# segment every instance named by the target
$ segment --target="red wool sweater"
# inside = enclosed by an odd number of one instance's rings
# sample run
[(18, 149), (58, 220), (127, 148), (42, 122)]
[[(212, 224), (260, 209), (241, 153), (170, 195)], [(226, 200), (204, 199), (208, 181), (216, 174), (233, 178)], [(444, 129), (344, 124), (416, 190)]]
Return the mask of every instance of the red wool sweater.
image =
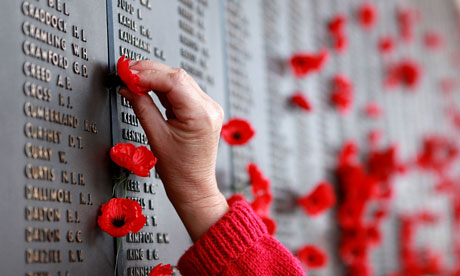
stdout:
[(278, 275), (282, 276), (299, 275), (305, 275), (299, 261), (278, 241), (268, 233), (264, 224), (254, 212), (250, 206), (244, 201), (236, 201), (230, 206), (230, 210), (195, 243), (181, 258), (178, 263), (178, 267), (181, 274), (185, 276), (192, 275), (202, 276), (209, 275), (243, 275), (251, 276)]

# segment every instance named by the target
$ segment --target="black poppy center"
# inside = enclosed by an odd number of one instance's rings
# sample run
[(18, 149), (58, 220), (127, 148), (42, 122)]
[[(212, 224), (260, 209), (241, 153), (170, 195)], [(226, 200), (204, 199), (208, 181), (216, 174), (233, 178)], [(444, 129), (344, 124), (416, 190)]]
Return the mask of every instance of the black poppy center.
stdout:
[(125, 216), (121, 216), (114, 218), (112, 221), (113, 226), (118, 227), (116, 228), (120, 228), (124, 226), (125, 224)]
[(310, 263), (314, 263), (316, 260), (315, 256), (310, 255), (308, 258), (308, 259)]
[(241, 134), (238, 132), (234, 132), (236, 133), (233, 133), (232, 137), (236, 140), (242, 139), (241, 138)]

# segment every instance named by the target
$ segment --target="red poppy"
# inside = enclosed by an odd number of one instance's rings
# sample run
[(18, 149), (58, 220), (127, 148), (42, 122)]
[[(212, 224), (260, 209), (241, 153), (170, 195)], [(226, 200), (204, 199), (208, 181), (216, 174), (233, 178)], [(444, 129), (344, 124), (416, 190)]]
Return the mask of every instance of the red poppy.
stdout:
[(416, 61), (407, 59), (393, 65), (389, 67), (387, 71), (387, 75), (385, 81), (385, 86), (390, 89), (395, 87), (401, 85), (413, 90), (417, 87), (421, 79), (422, 71), (420, 65)]
[(455, 79), (446, 77), (448, 78), (444, 78), (439, 81), (439, 85), (441, 89), (442, 92), (446, 94), (449, 94), (454, 91), (457, 87), (457, 83)]
[(382, 110), (380, 106), (380, 105), (375, 102), (368, 102), (365, 107), (365, 114), (370, 118), (376, 119), (382, 116)]
[(226, 142), (230, 145), (234, 146), (238, 146), (247, 144), (255, 134), (255, 130), (254, 130), (249, 122), (243, 119), (238, 118), (234, 118), (229, 120), (226, 124), (224, 124), (222, 128), (221, 135)]
[(346, 166), (357, 163), (357, 157), (359, 149), (355, 141), (349, 141), (345, 142), (341, 150), (338, 155), (338, 162), (339, 168), (346, 165)]
[(293, 55), (290, 60), (290, 64), (292, 69), (295, 76), (299, 78), (304, 77), (312, 73), (321, 71), (324, 66), (329, 58), (329, 53), (327, 49), (323, 49), (317, 53), (312, 53), (300, 52)]
[(253, 163), (250, 163), (247, 167), (247, 169), (249, 176), (251, 184), (253, 195), (255, 196), (266, 193), (270, 191), (270, 180), (263, 175), (263, 174), (257, 165)]
[(277, 226), (276, 222), (273, 218), (266, 216), (262, 216), (261, 219), (265, 225), (267, 229), (267, 231), (270, 235), (274, 235), (276, 232)]
[(357, 14), (359, 23), (362, 27), (363, 28), (368, 30), (373, 28), (375, 25), (378, 19), (378, 12), (377, 8), (374, 3), (368, 2), (364, 2), (359, 6)]
[(270, 191), (266, 193), (261, 195), (256, 196), (251, 204), (251, 206), (255, 212), (257, 214), (261, 217), (268, 217), (269, 215), (270, 210), (270, 206), (273, 200), (273, 196)]
[(369, 250), (367, 243), (366, 238), (361, 236), (355, 239), (346, 240), (342, 240), (339, 250), (340, 255), (342, 260), (347, 264), (351, 264), (357, 262), (367, 262)]
[(149, 274), (149, 276), (168, 276), (172, 275), (173, 271), (170, 264), (164, 265), (163, 266), (161, 262), (160, 264), (159, 264), (153, 268)]
[(406, 42), (410, 42), (413, 40), (414, 34), (414, 25), (417, 18), (416, 10), (410, 7), (398, 7), (397, 11), (397, 15), (399, 31), (400, 35), (403, 39)]
[(381, 242), (382, 238), (380, 229), (379, 229), (378, 225), (374, 224), (371, 225), (366, 227), (366, 233), (367, 241), (368, 241), (370, 245), (379, 245)]
[(347, 39), (345, 27), (346, 27), (347, 19), (345, 15), (341, 14), (336, 14), (332, 19), (329, 24), (329, 31), (333, 39), (333, 47), (337, 53), (342, 53), (347, 49), (348, 43), (348, 39)]
[(442, 37), (440, 33), (433, 31), (427, 31), (424, 35), (424, 41), (425, 47), (431, 50), (436, 50), (442, 47), (444, 42)]
[(316, 188), (309, 194), (305, 196), (298, 198), (298, 203), (303, 209), (306, 213), (312, 216), (318, 215), (335, 205), (336, 201), (335, 192), (334, 194), (334, 189), (330, 183), (324, 182), (320, 182)]
[(333, 79), (334, 90), (330, 97), (332, 102), (338, 110), (340, 114), (346, 114), (351, 108), (353, 101), (353, 86), (350, 80), (345, 76), (341, 74), (337, 74)]
[(153, 154), (147, 147), (143, 146), (136, 147), (130, 143), (119, 143), (111, 148), (110, 154), (111, 158), (116, 164), (129, 170), (135, 174), (142, 177), (148, 177), (151, 169), (156, 165), (157, 159)]
[(292, 95), (290, 100), (292, 104), (304, 110), (305, 111), (310, 111), (312, 110), (312, 106), (309, 100), (300, 92), (297, 92), (293, 95)]
[(124, 83), (128, 88), (130, 91), (138, 95), (144, 95), (151, 90), (151, 89), (140, 86), (139, 85), (139, 76), (135, 74), (133, 74), (129, 67), (130, 59), (123, 55), (124, 56), (120, 57), (117, 63), (117, 72), (119, 76)]
[(347, 275), (350, 276), (369, 276), (374, 275), (372, 266), (368, 265), (370, 264), (366, 262), (354, 262), (347, 267)]
[(391, 36), (382, 36), (379, 40), (379, 49), (382, 54), (387, 54), (392, 53), (395, 47), (395, 42), (393, 37)]
[(369, 171), (372, 175), (382, 181), (386, 181), (390, 180), (395, 174), (399, 172), (400, 165), (398, 158), (398, 151), (397, 146), (393, 145), (385, 150), (374, 150), (370, 152), (368, 161)]
[(136, 233), (141, 230), (146, 222), (146, 217), (142, 213), (142, 209), (139, 203), (133, 200), (121, 198), (112, 198), (110, 201), (102, 205), (101, 210), (101, 215), (98, 216), (98, 225), (103, 231), (114, 237), (122, 237), (128, 234), (129, 232)]
[(368, 142), (371, 147), (377, 147), (382, 137), (382, 133), (381, 130), (377, 129), (373, 129), (375, 130), (371, 130), (368, 134)]
[(338, 222), (341, 227), (346, 228), (351, 228), (361, 223), (365, 208), (365, 204), (362, 202), (352, 202), (348, 201), (342, 204), (341, 204), (338, 210), (337, 217), (338, 215)]
[(323, 250), (316, 246), (312, 245), (307, 245), (299, 249), (299, 250), (297, 254), (298, 257), (301, 262), (307, 266), (307, 267), (312, 269), (321, 268), (327, 265), (328, 261), (328, 256)]
[(458, 156), (459, 150), (455, 142), (451, 141), (447, 138), (442, 136), (431, 136), (424, 139), (423, 149), (421, 151), (418, 155), (417, 159), (417, 163), (420, 168), (427, 170), (433, 170), (439, 172), (441, 172), (448, 168), (455, 160)]

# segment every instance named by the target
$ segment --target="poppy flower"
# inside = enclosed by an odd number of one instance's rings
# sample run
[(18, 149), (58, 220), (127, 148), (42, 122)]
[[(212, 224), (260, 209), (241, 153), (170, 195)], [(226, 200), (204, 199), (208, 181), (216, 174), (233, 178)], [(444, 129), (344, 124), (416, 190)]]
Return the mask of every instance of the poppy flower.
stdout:
[(335, 192), (334, 194), (334, 189), (330, 183), (324, 182), (320, 182), (316, 188), (309, 194), (305, 196), (298, 199), (298, 203), (308, 215), (314, 216), (318, 215), (335, 205), (336, 201)]
[(255, 212), (257, 214), (261, 217), (268, 217), (269, 215), (270, 210), (270, 206), (273, 200), (273, 196), (270, 191), (266, 193), (261, 195), (256, 196), (251, 204), (251, 206)]
[(173, 271), (170, 264), (164, 265), (163, 266), (161, 262), (160, 264), (159, 264), (153, 268), (149, 274), (149, 276), (168, 276), (172, 275)]
[(385, 150), (374, 150), (370, 152), (369, 157), (368, 164), (370, 173), (377, 178), (382, 181), (386, 181), (390, 180), (392, 176), (399, 172), (398, 148), (394, 144)]
[(367, 30), (372, 29), (375, 25), (378, 19), (378, 12), (377, 8), (374, 3), (368, 2), (363, 2), (359, 7), (357, 13), (358, 20), (362, 28)]
[(151, 90), (151, 89), (143, 87), (139, 85), (139, 76), (135, 74), (133, 74), (129, 67), (130, 59), (123, 55), (124, 56), (120, 57), (117, 63), (117, 72), (119, 76), (124, 83), (128, 88), (130, 91), (138, 95), (144, 95)]
[(381, 243), (382, 237), (381, 232), (377, 225), (376, 224), (372, 224), (372, 225), (366, 227), (366, 238), (370, 245), (378, 245)]
[(314, 269), (321, 268), (328, 264), (328, 256), (323, 250), (316, 246), (312, 245), (305, 245), (307, 246), (303, 246), (298, 252), (297, 255), (299, 259), (303, 264), (309, 268)]
[(146, 217), (142, 213), (142, 209), (139, 203), (133, 200), (122, 198), (112, 198), (110, 201), (102, 205), (101, 210), (101, 215), (98, 216), (98, 225), (103, 231), (114, 237), (122, 237), (128, 234), (129, 232), (136, 233), (141, 230), (146, 222)]
[(420, 168), (427, 170), (433, 170), (438, 172), (442, 172), (450, 166), (458, 156), (459, 150), (456, 144), (452, 141), (445, 137), (441, 136), (431, 136), (424, 139), (423, 147), (418, 155), (417, 159), (417, 163)]
[(264, 223), (267, 229), (267, 231), (270, 235), (274, 235), (276, 232), (277, 226), (276, 222), (273, 218), (266, 216), (262, 216), (264, 217), (261, 217), (262, 222)]
[(347, 240), (342, 240), (340, 245), (339, 252), (341, 259), (347, 264), (351, 264), (357, 262), (366, 262), (368, 258), (369, 249), (367, 243), (366, 238), (361, 236), (360, 238)]
[(414, 25), (417, 18), (416, 11), (416, 10), (410, 7), (398, 7), (397, 12), (397, 17), (400, 36), (402, 37), (405, 42), (410, 42), (413, 40), (414, 34)]
[(222, 128), (221, 135), (226, 142), (230, 145), (234, 146), (238, 146), (247, 144), (255, 134), (255, 130), (254, 130), (249, 122), (243, 119), (238, 118), (234, 118), (229, 120), (226, 124), (224, 124)]
[(253, 194), (255, 196), (266, 193), (270, 191), (270, 180), (264, 176), (260, 169), (259, 168), (255, 163), (250, 163), (247, 167), (247, 169), (249, 176)]
[(391, 89), (399, 85), (404, 86), (410, 89), (414, 90), (418, 85), (421, 79), (422, 71), (420, 65), (416, 61), (407, 59), (395, 64), (391, 65), (387, 70), (387, 75), (385, 81), (385, 86), (390, 89)]
[(369, 131), (367, 138), (368, 138), (368, 142), (371, 147), (376, 147), (379, 143), (382, 137), (382, 133), (381, 130), (377, 129), (376, 129)]
[(305, 111), (310, 111), (312, 110), (312, 106), (309, 100), (300, 92), (296, 92), (295, 94), (291, 96), (290, 100), (292, 104), (300, 108)]
[(345, 26), (346, 28), (347, 19), (345, 15), (341, 14), (336, 14), (332, 19), (329, 24), (328, 28), (333, 40), (333, 47), (337, 53), (342, 53), (347, 49), (348, 45), (348, 39), (346, 33)]
[(291, 57), (290, 62), (291, 67), (293, 72), (295, 76), (299, 78), (304, 77), (312, 73), (321, 71), (324, 66), (327, 62), (329, 58), (329, 53), (327, 49), (323, 49), (316, 53), (312, 53), (302, 52), (296, 53)]
[(382, 110), (380, 106), (375, 102), (368, 102), (365, 107), (365, 114), (370, 118), (376, 119), (380, 117), (382, 114)]
[(149, 149), (145, 146), (141, 146), (137, 147), (130, 143), (119, 143), (111, 148), (110, 154), (111, 158), (116, 164), (129, 170), (135, 174), (142, 177), (148, 177), (151, 169), (156, 165), (157, 159)]
[(347, 113), (351, 108), (353, 101), (353, 86), (350, 80), (345, 76), (341, 74), (337, 74), (333, 79), (334, 90), (331, 96), (331, 101), (337, 109), (339, 113), (343, 115)]
[(364, 213), (365, 208), (365, 204), (362, 202), (352, 202), (346, 201), (339, 206), (337, 214), (338, 220), (339, 225), (343, 228), (351, 228), (355, 226), (360, 223)]
[(387, 54), (392, 53), (395, 47), (395, 42), (393, 37), (391, 36), (383, 36), (381, 37), (380, 37), (378, 46), (380, 53), (385, 54)]
[(440, 33), (433, 31), (427, 31), (424, 35), (424, 46), (430, 50), (436, 50), (442, 47), (444, 42), (442, 37)]
[(347, 267), (347, 275), (350, 276), (369, 276), (374, 275), (372, 266), (370, 266), (368, 262), (354, 262)]

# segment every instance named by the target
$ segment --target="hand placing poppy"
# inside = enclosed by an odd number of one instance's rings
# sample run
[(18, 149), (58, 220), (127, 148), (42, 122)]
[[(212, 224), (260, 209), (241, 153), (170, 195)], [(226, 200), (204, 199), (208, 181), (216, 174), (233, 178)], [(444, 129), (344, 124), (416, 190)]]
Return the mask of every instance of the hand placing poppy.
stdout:
[(290, 62), (291, 67), (293, 72), (296, 77), (301, 78), (306, 76), (312, 73), (321, 71), (324, 66), (327, 62), (329, 58), (329, 53), (327, 49), (323, 49), (317, 53), (300, 52), (296, 53), (291, 57)]
[(297, 255), (299, 259), (307, 268), (314, 269), (321, 268), (328, 264), (328, 257), (324, 251), (318, 247), (313, 245), (307, 245), (298, 250)]
[(290, 100), (291, 104), (305, 111), (310, 111), (313, 109), (311, 104), (309, 100), (300, 92), (296, 92), (295, 94), (291, 96)]
[(130, 143), (119, 143), (111, 148), (110, 154), (111, 158), (116, 164), (129, 170), (135, 174), (142, 177), (148, 177), (151, 169), (156, 165), (157, 159), (153, 154), (147, 147), (143, 146), (137, 147)]
[(368, 2), (363, 2), (359, 7), (357, 13), (358, 21), (363, 29), (369, 30), (373, 28), (375, 25), (378, 19), (378, 12), (377, 8), (374, 3)]
[(309, 194), (305, 196), (298, 198), (297, 202), (303, 209), (306, 213), (312, 216), (318, 215), (335, 205), (336, 201), (334, 190), (331, 184), (324, 182), (320, 182), (318, 186)]
[(230, 119), (226, 124), (225, 123), (222, 127), (221, 135), (228, 144), (232, 146), (237, 146), (246, 145), (252, 139), (255, 134), (255, 130), (254, 130), (249, 122), (243, 119), (237, 118)]
[(146, 217), (142, 213), (142, 209), (139, 203), (130, 199), (118, 198), (112, 198), (110, 201), (102, 205), (101, 210), (101, 215), (98, 216), (98, 225), (103, 231), (114, 237), (122, 237), (128, 234), (129, 232), (136, 233), (141, 230), (146, 222)]
[(149, 274), (149, 276), (168, 276), (172, 275), (173, 271), (170, 264), (164, 265), (163, 266), (161, 262), (160, 264), (159, 264), (153, 268)]
[(139, 83), (139, 76), (133, 73), (133, 72), (130, 68), (130, 59), (123, 55), (124, 56), (120, 57), (117, 63), (117, 72), (119, 76), (124, 83), (128, 88), (130, 91), (138, 95), (144, 95), (152, 89), (140, 86)]

